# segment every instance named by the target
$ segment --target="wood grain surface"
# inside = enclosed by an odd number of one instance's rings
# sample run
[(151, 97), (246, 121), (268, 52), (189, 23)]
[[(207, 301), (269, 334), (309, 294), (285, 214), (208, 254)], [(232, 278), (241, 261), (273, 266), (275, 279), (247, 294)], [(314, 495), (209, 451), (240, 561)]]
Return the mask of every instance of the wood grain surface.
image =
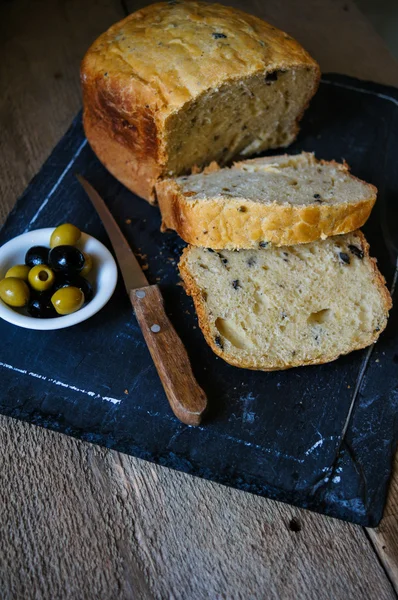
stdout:
[[(83, 599), (134, 598), (233, 598), (376, 599), (395, 598), (398, 585), (398, 544), (397, 525), (398, 477), (394, 476), (386, 516), (378, 529), (366, 532), (361, 528), (201, 480), (7, 418), (0, 417), (1, 468), (0, 475), (0, 586), (2, 598), (70, 598)], [(2, 60), (0, 64), (0, 169), (0, 216), (2, 220), (62, 134), (81, 105), (77, 69), (83, 53), (96, 35), (125, 14), (123, 4), (114, 0), (35, 0), (13, 0), (0, 5), (0, 41)], [(322, 68), (398, 85), (398, 67), (367, 22), (351, 1), (329, 0), (271, 0), (264, 4), (259, 0), (245, 0), (244, 9), (265, 16), (297, 37), (320, 60)], [(129, 11), (136, 5), (128, 2)]]
[(137, 319), (171, 407), (174, 413), (181, 422), (193, 426), (200, 424), (207, 407), (207, 399), (204, 392), (195, 379), (187, 352), (181, 340), (178, 336), (165, 311), (164, 304), (160, 289), (156, 284), (142, 288), (131, 290), (130, 297)]

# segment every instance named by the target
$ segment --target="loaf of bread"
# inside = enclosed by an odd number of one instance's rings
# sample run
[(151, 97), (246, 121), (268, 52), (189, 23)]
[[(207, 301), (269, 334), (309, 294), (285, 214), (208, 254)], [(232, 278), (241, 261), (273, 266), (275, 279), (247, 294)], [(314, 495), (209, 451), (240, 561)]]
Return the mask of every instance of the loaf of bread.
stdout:
[(233, 167), (221, 169), (216, 165), (212, 165), (202, 173), (160, 181), (156, 187), (164, 228), (174, 229), (189, 244), (217, 249), (243, 249), (256, 248), (268, 241), (276, 245), (291, 245), (308, 242), (356, 230), (365, 223), (376, 200), (377, 188), (350, 175), (348, 165), (334, 162), (318, 161), (310, 152), (292, 156), (280, 156), (254, 159), (235, 163)]
[(274, 246), (253, 250), (215, 252), (207, 249), (190, 246), (185, 249), (179, 267), (187, 291), (193, 298), (201, 328), (207, 342), (216, 354), (234, 366), (269, 371), (333, 361), (341, 355), (367, 346), (376, 341), (386, 325), (391, 304), (391, 298), (374, 259), (369, 257), (369, 247), (362, 233), (358, 231), (309, 244), (279, 248)]
[(296, 41), (283, 32), (255, 17), (233, 8), (196, 1), (180, 2), (176, 0), (147, 6), (114, 25), (94, 42), (83, 60), (81, 70), (84, 110), (84, 128), (91, 147), (109, 171), (135, 193), (151, 201), (155, 202), (154, 185), (159, 178), (188, 173), (194, 165), (202, 167), (216, 160), (221, 166), (237, 155), (249, 156), (271, 148), (289, 145), (296, 137), (300, 118), (318, 86), (320, 74), (318, 65)]

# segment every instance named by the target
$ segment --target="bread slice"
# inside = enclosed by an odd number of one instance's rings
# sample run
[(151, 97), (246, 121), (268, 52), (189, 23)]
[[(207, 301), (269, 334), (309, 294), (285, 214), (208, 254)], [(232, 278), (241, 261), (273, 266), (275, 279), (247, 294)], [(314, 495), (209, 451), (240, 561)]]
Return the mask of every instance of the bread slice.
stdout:
[(231, 7), (197, 1), (183, 2), (172, 1), (154, 4), (144, 7), (113, 26), (96, 40), (84, 57), (81, 69), (84, 111), (84, 126), (87, 138), (94, 151), (110, 172), (135, 193), (154, 202), (154, 185), (159, 178), (190, 172), (193, 165), (204, 166), (216, 159), (222, 165), (238, 155), (250, 156), (271, 148), (290, 145), (298, 133), (298, 124), (319, 83), (320, 73), (319, 66), (301, 46), (290, 36), (258, 18)]
[(256, 250), (214, 252), (208, 249), (190, 246), (185, 249), (179, 265), (187, 293), (193, 297), (200, 325), (206, 340), (216, 354), (234, 366), (269, 371), (333, 361), (341, 355), (367, 346), (375, 342), (386, 325), (392, 302), (383, 277), (377, 268), (375, 259), (369, 257), (369, 247), (362, 233), (358, 231), (311, 244), (279, 248), (271, 246)]
[(330, 236), (354, 231), (365, 223), (376, 200), (377, 188), (350, 175), (348, 165), (334, 162), (318, 161), (311, 152), (297, 155), (261, 158), (235, 163), (232, 168), (219, 169), (217, 165), (213, 165), (202, 173), (161, 181), (157, 186), (157, 195), (162, 214), (163, 228), (175, 229), (184, 240), (193, 245), (221, 249), (242, 249), (257, 248), (265, 242), (270, 242), (276, 245), (291, 245), (310, 242)]

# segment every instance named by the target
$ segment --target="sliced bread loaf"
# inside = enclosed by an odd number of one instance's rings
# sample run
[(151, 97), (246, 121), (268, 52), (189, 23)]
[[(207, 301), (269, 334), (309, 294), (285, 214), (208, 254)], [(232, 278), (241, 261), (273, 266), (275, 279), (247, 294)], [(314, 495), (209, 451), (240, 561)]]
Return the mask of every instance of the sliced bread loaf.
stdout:
[(95, 153), (112, 174), (138, 195), (154, 201), (154, 185), (159, 178), (190, 172), (194, 165), (206, 166), (214, 159), (223, 165), (238, 155), (250, 156), (271, 148), (288, 146), (297, 136), (299, 120), (318, 86), (320, 74), (319, 66), (300, 45), (288, 35), (262, 20), (234, 8), (200, 1), (178, 2), (170, 1), (145, 6), (114, 25), (94, 42), (84, 58), (81, 70), (84, 110), (84, 126), (87, 138)]
[(179, 267), (188, 294), (193, 297), (200, 325), (206, 340), (215, 353), (234, 366), (268, 371), (332, 361), (341, 355), (367, 346), (376, 341), (386, 325), (392, 302), (383, 277), (378, 270), (374, 259), (369, 257), (368, 245), (362, 233), (360, 231), (304, 245), (278, 248), (271, 246), (256, 250), (214, 252), (208, 249), (191, 246), (185, 249)]
[(377, 188), (350, 175), (347, 164), (319, 161), (310, 152), (297, 155), (261, 158), (235, 163), (233, 167), (221, 169), (214, 164), (201, 173), (159, 182), (156, 188), (164, 228), (175, 229), (184, 240), (192, 245), (208, 247), (215, 249), (240, 249), (257, 248), (265, 242), (270, 242), (278, 246), (305, 243), (355, 230), (365, 223), (376, 200)]

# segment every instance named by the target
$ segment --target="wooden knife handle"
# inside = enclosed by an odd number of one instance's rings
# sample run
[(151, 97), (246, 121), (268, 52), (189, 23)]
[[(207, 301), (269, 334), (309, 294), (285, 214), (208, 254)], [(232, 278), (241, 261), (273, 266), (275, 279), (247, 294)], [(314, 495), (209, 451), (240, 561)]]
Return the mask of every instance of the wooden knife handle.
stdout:
[(135, 289), (130, 292), (130, 297), (136, 316), (155, 365), (172, 409), (177, 418), (184, 423), (190, 425), (198, 425), (207, 406), (207, 399), (204, 392), (195, 380), (186, 350), (165, 312), (163, 298), (157, 284), (143, 288)]

